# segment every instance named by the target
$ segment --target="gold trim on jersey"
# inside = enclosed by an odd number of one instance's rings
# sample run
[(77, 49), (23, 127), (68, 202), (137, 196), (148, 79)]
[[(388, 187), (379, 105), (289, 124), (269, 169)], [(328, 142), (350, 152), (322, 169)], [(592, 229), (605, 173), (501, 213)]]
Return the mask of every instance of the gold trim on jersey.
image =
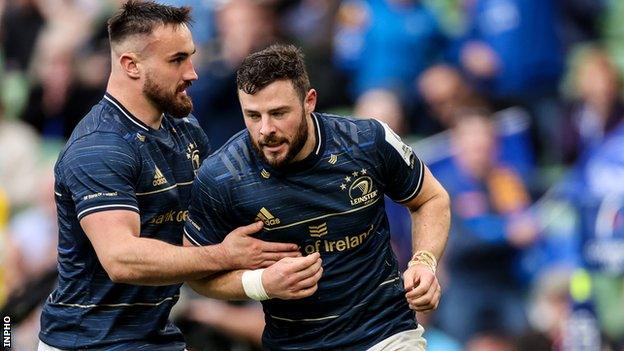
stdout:
[(379, 201), (380, 197), (378, 197), (371, 202), (363, 206), (351, 209), (346, 211), (340, 212), (331, 213), (320, 216), (307, 219), (289, 224), (276, 227), (270, 228), (265, 227), (264, 230), (271, 231), (276, 230), (283, 229), (299, 225), (313, 221), (331, 217), (346, 214), (355, 212), (369, 207)]
[(147, 192), (139, 192), (135, 193), (135, 195), (140, 196), (148, 195), (162, 192), (170, 190), (179, 186), (191, 185), (193, 182), (194, 181), (191, 181), (187, 182), (177, 183), (165, 188)]

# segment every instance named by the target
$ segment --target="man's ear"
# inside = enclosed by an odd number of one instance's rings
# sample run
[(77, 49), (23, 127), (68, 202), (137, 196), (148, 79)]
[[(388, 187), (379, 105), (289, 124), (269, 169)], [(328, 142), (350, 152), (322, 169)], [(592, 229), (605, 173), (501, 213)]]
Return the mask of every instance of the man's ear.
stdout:
[(315, 109), (316, 104), (317, 100), (317, 93), (315, 89), (310, 89), (307, 94), (305, 98), (304, 104), (305, 108), (305, 112), (308, 114), (314, 111)]
[(120, 56), (119, 60), (121, 68), (130, 78), (135, 79), (140, 79), (140, 72), (138, 60), (138, 56), (134, 53), (125, 53)]

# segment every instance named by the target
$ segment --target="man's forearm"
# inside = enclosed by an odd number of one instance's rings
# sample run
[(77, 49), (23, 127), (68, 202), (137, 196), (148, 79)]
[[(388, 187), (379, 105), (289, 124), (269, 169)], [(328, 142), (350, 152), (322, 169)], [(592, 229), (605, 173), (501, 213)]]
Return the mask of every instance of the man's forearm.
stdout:
[(119, 283), (124, 283), (146, 285), (167, 285), (181, 283), (185, 281), (199, 279), (221, 271), (233, 269), (222, 249), (222, 245), (217, 245), (198, 247), (185, 247), (172, 245), (155, 239), (134, 237), (127, 242), (123, 249), (115, 253), (115, 257), (99, 258), (110, 262), (108, 273), (112, 280)]
[(187, 283), (192, 289), (201, 295), (208, 297), (224, 300), (245, 300), (249, 299), (245, 293), (242, 283), (242, 275), (245, 270), (236, 270), (213, 275), (212, 276), (197, 280), (189, 281)]
[(442, 255), (447, 242), (450, 225), (450, 200), (445, 191), (436, 195), (411, 212), (412, 216), (412, 243), (413, 252), (420, 250), (425, 250), (431, 252), (439, 260)]

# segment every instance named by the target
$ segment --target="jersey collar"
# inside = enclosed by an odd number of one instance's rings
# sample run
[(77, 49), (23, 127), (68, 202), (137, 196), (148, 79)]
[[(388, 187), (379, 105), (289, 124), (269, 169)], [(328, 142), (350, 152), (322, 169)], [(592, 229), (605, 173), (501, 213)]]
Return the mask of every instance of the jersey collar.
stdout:
[(130, 122), (135, 126), (140, 129), (146, 132), (153, 131), (154, 129), (148, 126), (135, 116), (129, 111), (115, 98), (107, 92), (104, 96), (104, 100), (106, 101), (116, 109)]

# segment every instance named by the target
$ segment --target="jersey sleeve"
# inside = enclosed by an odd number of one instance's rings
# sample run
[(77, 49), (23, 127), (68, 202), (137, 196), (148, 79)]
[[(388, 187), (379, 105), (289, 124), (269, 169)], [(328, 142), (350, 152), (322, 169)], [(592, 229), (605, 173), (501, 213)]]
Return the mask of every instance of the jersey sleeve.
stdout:
[(194, 182), (189, 208), (189, 215), (185, 224), (184, 230), (184, 234), (191, 243), (197, 246), (201, 246), (217, 244), (223, 241), (226, 235), (233, 229), (228, 219), (228, 212), (227, 197), (219, 191), (223, 189), (208, 171), (210, 167), (205, 163), (201, 168)]
[(66, 191), (70, 194), (75, 205), (78, 221), (90, 214), (101, 211), (122, 209), (139, 212), (135, 191), (135, 186), (139, 171), (140, 160), (132, 147), (119, 135), (112, 133), (93, 133), (74, 142), (67, 150), (63, 156), (63, 165), (61, 174)]
[(394, 202), (404, 203), (409, 201), (418, 195), (422, 186), (424, 175), (424, 164), (415, 154), (411, 147), (404, 143), (398, 135), (385, 123), (378, 121), (372, 121), (379, 126), (376, 135), (376, 141), (378, 156), (381, 163), (381, 172), (386, 185), (385, 192)]

